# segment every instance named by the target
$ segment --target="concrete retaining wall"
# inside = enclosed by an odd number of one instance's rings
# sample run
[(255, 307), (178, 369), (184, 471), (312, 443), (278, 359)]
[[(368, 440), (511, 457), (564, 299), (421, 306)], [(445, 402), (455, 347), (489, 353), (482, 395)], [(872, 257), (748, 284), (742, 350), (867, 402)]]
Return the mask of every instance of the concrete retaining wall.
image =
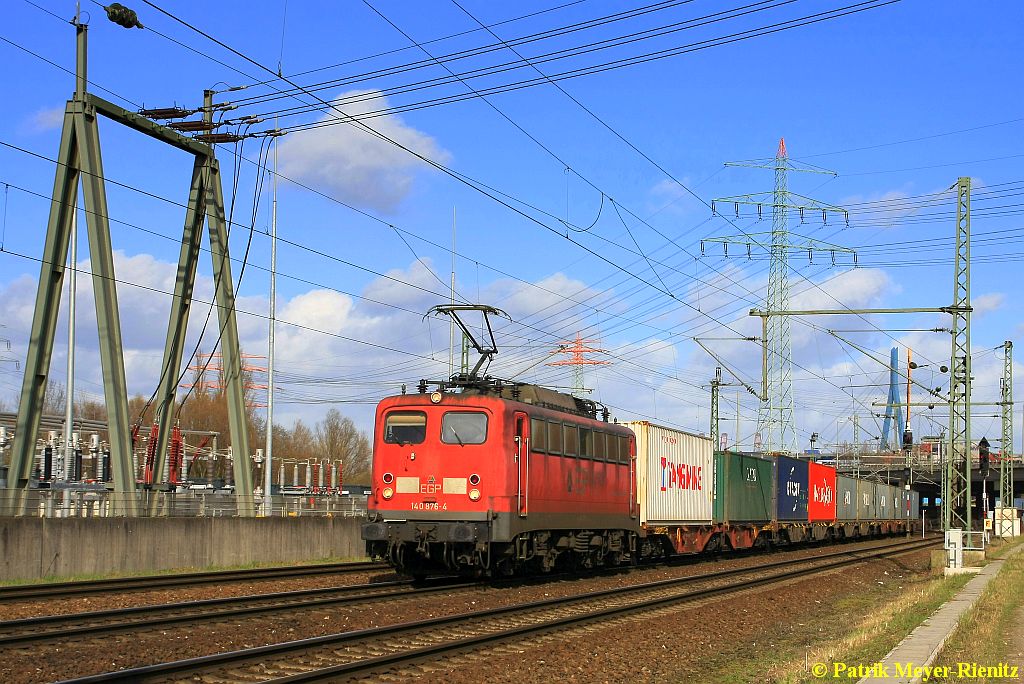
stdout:
[(232, 566), (252, 563), (269, 564), (299, 562), (325, 558), (360, 559), (364, 554), (359, 518), (298, 517), (290, 518), (225, 518), (27, 518), (0, 518), (0, 580), (54, 578), (96, 574), (103, 575), (173, 569), (201, 569), (216, 566)]

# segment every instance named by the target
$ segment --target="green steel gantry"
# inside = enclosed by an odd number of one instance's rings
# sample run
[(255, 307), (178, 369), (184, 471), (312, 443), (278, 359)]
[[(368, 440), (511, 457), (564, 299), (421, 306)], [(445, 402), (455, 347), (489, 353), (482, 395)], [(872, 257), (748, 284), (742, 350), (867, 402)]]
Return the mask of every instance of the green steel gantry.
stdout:
[[(710, 383), (711, 391), (711, 405), (710, 434), (714, 441), (714, 451), (725, 450), (721, 448), (719, 408), (720, 402), (720, 391), (721, 387), (741, 386), (761, 401), (762, 397), (733, 371), (726, 366), (719, 356), (710, 348), (705, 345), (701, 339), (696, 337), (692, 340), (721, 365), (716, 366), (715, 377)], [(723, 382), (722, 377), (722, 371), (723, 365), (736, 378), (736, 382)], [(739, 416), (738, 396), (737, 399), (737, 427)], [(743, 338), (749, 341), (755, 341), (757, 338)], [(733, 437), (738, 440), (738, 434)]]
[(204, 220), (208, 221), (224, 365), (239, 516), (254, 515), (240, 355), (220, 170), (213, 148), (87, 92), (87, 26), (76, 20), (77, 58), (76, 92), (67, 103), (52, 199), (9, 472), (8, 489), (4, 493), (0, 514), (24, 515), (52, 352), (70, 235), (70, 228), (80, 181), (84, 197), (99, 336), (99, 343), (114, 485), (112, 514), (130, 516), (138, 513), (126, 383), (104, 175), (99, 140), (98, 119), (100, 115), (193, 155), (195, 159), (157, 401), (160, 422), (159, 453), (153, 472), (160, 473), (165, 458), (189, 308), (191, 304)]
[[(971, 531), (971, 471), (972, 467), (970, 425), (971, 390), (970, 329), (970, 177), (961, 177), (955, 186), (957, 191), (957, 222), (953, 301), (952, 305), (943, 307), (885, 308), (871, 309), (828, 309), (793, 311), (780, 309), (763, 311), (751, 310), (750, 315), (763, 318), (814, 315), (915, 313), (949, 313), (952, 319), (951, 336), (950, 390), (947, 399), (950, 409), (946, 464), (942, 490), (942, 519), (945, 530), (956, 529)], [(767, 384), (767, 362), (763, 366)], [(1006, 396), (998, 405), (1006, 406)], [(888, 367), (888, 362), (878, 361)]]
[(970, 313), (970, 177), (960, 177), (956, 183), (957, 201), (957, 217), (953, 299), (951, 313), (951, 354), (949, 400), (950, 406), (946, 473), (942, 505), (944, 530), (961, 529), (967, 532), (971, 531), (971, 482), (972, 448), (970, 424), (971, 381)]
[[(1008, 340), (1003, 344), (1004, 354), (1004, 362), (1003, 377), (1000, 384), (1001, 390), (1001, 407), (1002, 429), (999, 490), (1000, 506), (1004, 508), (1012, 508), (1014, 487), (1013, 436), (1012, 420), (1013, 416), (1012, 373), (1012, 341)], [(1012, 535), (1012, 520), (1001, 517), (997, 517), (996, 523), (997, 527), (996, 534), (1004, 537)]]

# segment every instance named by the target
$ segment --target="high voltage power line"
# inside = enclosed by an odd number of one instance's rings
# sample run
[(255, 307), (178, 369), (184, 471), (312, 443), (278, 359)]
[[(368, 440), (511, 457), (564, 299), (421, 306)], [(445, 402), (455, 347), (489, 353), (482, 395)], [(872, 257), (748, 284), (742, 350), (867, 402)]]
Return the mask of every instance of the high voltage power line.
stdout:
[(151, 4), (152, 4), (152, 3), (151, 2)]

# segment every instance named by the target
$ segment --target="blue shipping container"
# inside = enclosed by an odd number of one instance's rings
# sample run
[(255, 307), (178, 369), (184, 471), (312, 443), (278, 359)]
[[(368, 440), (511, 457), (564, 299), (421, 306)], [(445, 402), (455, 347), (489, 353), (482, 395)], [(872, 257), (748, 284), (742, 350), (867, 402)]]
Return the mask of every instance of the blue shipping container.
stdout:
[(783, 456), (778, 456), (775, 463), (776, 467), (776, 512), (778, 520), (792, 521), (797, 520), (806, 522), (808, 518), (808, 469), (806, 461)]

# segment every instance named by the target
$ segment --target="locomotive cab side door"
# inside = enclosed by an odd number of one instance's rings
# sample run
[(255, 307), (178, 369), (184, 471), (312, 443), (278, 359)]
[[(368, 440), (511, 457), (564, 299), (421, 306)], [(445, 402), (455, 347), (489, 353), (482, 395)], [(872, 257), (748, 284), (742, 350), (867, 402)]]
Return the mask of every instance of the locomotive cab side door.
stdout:
[(514, 415), (514, 436), (513, 451), (517, 472), (517, 512), (520, 517), (528, 516), (529, 500), (530, 456), (529, 431), (530, 421), (526, 413), (516, 411)]

